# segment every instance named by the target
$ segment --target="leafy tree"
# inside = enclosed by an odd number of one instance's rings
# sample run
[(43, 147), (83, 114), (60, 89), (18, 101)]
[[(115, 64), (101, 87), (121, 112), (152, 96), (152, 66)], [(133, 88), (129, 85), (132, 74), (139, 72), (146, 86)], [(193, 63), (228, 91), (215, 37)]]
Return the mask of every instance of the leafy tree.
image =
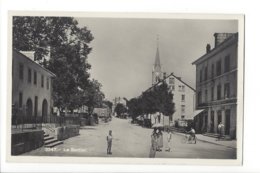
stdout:
[(122, 114), (127, 112), (127, 110), (125, 106), (121, 103), (118, 103), (115, 108), (115, 112), (116, 112), (118, 116), (122, 116)]
[(141, 98), (134, 98), (130, 99), (127, 103), (128, 111), (129, 114), (132, 118), (134, 120), (141, 114), (143, 113), (142, 102), (141, 103)]
[(137, 98), (133, 98), (129, 101), (127, 103), (129, 113), (132, 117), (134, 120), (138, 116), (142, 114), (151, 114), (157, 112), (162, 112), (165, 116), (170, 116), (174, 113), (175, 109), (175, 105), (173, 102), (173, 94), (169, 90), (167, 84), (163, 82), (159, 84), (161, 85), (157, 85), (145, 92), (143, 92), (141, 96)]
[(111, 111), (112, 109), (113, 103), (112, 102), (108, 100), (104, 100), (103, 103), (104, 104), (110, 108)]
[[(35, 50), (35, 60), (37, 60), (46, 68), (56, 74), (56, 76), (53, 80), (53, 90), (54, 106), (57, 106), (61, 111), (65, 108), (72, 110), (81, 106), (82, 104), (87, 102), (91, 107), (97, 104), (105, 95), (100, 91), (100, 87), (96, 88), (97, 82), (89, 81), (89, 74), (87, 71), (92, 67), (87, 62), (87, 55), (91, 52), (91, 48), (88, 45), (93, 39), (91, 32), (85, 27), (80, 28), (77, 21), (71, 17), (47, 17), (15, 16), (13, 19), (13, 47), (18, 50), (28, 51)], [(46, 62), (46, 56), (50, 54), (50, 60)], [(87, 94), (88, 98), (85, 97), (89, 90), (91, 94)], [(87, 100), (83, 102), (84, 99)]]
[(91, 81), (89, 81), (89, 84), (87, 88), (82, 92), (84, 92), (82, 98), (82, 104), (88, 106), (89, 114), (93, 114), (92, 113), (95, 107), (101, 108), (103, 103), (103, 100), (105, 97), (104, 93), (101, 90), (102, 85), (96, 80), (94, 79)]

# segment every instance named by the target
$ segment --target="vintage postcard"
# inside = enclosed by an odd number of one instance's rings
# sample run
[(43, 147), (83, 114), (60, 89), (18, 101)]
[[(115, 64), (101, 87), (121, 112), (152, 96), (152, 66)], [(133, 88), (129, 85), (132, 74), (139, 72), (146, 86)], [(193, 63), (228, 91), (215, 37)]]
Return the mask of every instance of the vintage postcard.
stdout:
[(7, 120), (7, 148), (6, 154), (9, 162), (95, 163), (179, 164), (206, 165), (242, 165), (243, 123), (244, 22), (244, 15), (206, 14), (171, 14), (149, 13), (128, 13), (26, 12), (10, 11), (9, 16), (9, 93), (9, 112)]

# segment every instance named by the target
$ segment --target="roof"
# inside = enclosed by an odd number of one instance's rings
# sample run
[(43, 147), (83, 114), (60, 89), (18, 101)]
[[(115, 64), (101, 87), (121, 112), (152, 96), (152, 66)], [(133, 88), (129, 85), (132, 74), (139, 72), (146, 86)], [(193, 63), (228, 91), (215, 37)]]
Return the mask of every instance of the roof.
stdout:
[(154, 66), (156, 67), (158, 67), (156, 66), (161, 67), (160, 59), (159, 54), (159, 48), (157, 47), (156, 55), (155, 62)]
[(193, 62), (192, 61), (192, 65), (196, 64), (195, 65), (203, 61), (204, 60), (209, 58), (215, 55), (216, 53), (224, 48), (225, 48), (232, 44), (237, 42), (238, 38), (238, 33), (236, 33), (234, 34), (222, 42), (207, 53), (202, 56)]
[(22, 53), (15, 49), (13, 49), (13, 51), (25, 58), (35, 64), (42, 69), (47, 72), (53, 77), (57, 76), (52, 72), (45, 68), (41, 65), (34, 61), (28, 57), (26, 56)]
[(166, 80), (168, 78), (172, 76), (185, 85), (194, 91), (197, 91), (195, 89), (186, 83), (178, 77), (176, 76), (172, 73), (169, 75), (161, 81), (157, 83), (151, 87), (149, 88), (145, 91), (143, 92), (145, 92), (158, 85), (162, 82)]

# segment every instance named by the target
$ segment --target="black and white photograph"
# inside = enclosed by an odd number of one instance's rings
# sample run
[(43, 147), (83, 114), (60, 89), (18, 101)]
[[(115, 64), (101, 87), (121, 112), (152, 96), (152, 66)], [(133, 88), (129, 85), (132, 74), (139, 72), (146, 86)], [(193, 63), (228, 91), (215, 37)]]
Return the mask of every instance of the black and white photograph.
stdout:
[(242, 153), (243, 109), (243, 36), (243, 15), (212, 15), (208, 14), (198, 15), (164, 15), (124, 14), (96, 16), (85, 14), (77, 15), (68, 13), (64, 15), (52, 15), (42, 12), (23, 15), (14, 13), (9, 14), (10, 32), (9, 38), (11, 47), (9, 51), (11, 68), (11, 94), (10, 103), (11, 113), (8, 128), (10, 141), (6, 142), (11, 150), (7, 153), (12, 159), (27, 158), (74, 158), (100, 158), (104, 159), (141, 158), (151, 161), (158, 159), (167, 159), (173, 163), (178, 159), (185, 160), (213, 160), (217, 163), (241, 164)]

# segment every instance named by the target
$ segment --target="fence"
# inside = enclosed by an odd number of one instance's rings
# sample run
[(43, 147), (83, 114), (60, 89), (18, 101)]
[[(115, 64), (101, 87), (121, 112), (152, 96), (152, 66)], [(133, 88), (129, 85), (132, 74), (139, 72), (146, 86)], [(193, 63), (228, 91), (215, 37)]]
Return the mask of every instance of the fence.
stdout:
[(53, 115), (47, 117), (35, 116), (26, 116), (22, 114), (17, 114), (12, 116), (12, 126), (13, 128), (32, 129), (41, 128), (42, 126), (42, 124), (50, 123), (51, 124), (55, 124), (59, 126), (72, 125), (80, 125), (80, 117), (64, 117)]

